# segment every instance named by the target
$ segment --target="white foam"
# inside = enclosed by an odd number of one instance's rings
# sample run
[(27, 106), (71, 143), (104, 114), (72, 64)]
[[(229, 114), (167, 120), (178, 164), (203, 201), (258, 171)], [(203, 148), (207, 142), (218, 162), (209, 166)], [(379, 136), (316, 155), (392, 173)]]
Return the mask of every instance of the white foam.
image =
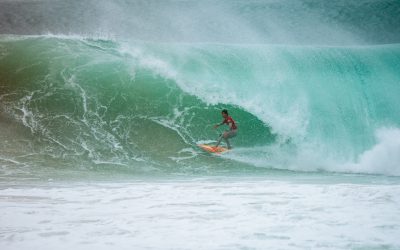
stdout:
[(350, 171), (365, 173), (369, 173), (391, 175), (395, 175), (400, 176), (400, 128), (381, 128), (376, 131), (376, 143), (371, 149), (367, 150), (360, 155), (355, 163), (346, 164), (345, 167)]
[(235, 179), (199, 180), (172, 180), (123, 183), (63, 184), (52, 183), (33, 186), (0, 186), (0, 226), (1, 232), (0, 243), (1, 249), (7, 250), (16, 249), (20, 250), (38, 248), (43, 249), (217, 249), (278, 249), (293, 250), (314, 249), (318, 250), (355, 248), (360, 249), (399, 249), (400, 219), (400, 186), (396, 184), (387, 185), (357, 184), (331, 184), (293, 183), (282, 181), (261, 180), (253, 178), (252, 180)]

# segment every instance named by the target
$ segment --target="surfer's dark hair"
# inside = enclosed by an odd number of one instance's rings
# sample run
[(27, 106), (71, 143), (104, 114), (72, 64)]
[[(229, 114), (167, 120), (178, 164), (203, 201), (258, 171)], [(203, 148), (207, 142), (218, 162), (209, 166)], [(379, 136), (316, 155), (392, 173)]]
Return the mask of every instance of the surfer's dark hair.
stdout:
[(227, 109), (223, 109), (222, 112), (223, 113), (227, 115), (228, 115), (228, 110)]

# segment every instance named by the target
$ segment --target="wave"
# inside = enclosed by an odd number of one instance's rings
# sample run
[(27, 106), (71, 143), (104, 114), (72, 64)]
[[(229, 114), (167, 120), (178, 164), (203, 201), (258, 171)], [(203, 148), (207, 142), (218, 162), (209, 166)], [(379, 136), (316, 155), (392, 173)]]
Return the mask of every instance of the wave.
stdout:
[[(0, 40), (0, 121), (2, 142), (1, 157), (3, 166), (18, 163), (30, 166), (93, 169), (107, 167), (149, 173), (164, 172), (184, 173), (189, 172), (232, 173), (239, 169), (254, 171), (273, 168), (300, 171), (313, 171), (317, 170), (400, 175), (400, 161), (396, 155), (399, 148), (400, 107), (398, 98), (399, 86), (400, 45), (349, 47), (289, 46), (257, 45), (151, 43), (49, 36), (3, 36)], [(238, 122), (240, 134), (233, 141), (235, 149), (222, 157), (211, 157), (196, 148), (195, 143), (213, 141), (221, 131), (212, 130), (212, 125), (220, 121), (220, 108), (227, 108)]]

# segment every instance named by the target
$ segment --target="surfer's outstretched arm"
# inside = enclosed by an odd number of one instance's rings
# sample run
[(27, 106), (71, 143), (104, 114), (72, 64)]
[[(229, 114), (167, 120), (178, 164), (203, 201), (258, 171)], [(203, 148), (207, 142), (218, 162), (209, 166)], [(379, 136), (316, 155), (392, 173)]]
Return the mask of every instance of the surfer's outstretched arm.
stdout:
[(221, 122), (221, 123), (214, 125), (214, 128), (218, 128), (220, 126), (224, 124), (224, 121)]

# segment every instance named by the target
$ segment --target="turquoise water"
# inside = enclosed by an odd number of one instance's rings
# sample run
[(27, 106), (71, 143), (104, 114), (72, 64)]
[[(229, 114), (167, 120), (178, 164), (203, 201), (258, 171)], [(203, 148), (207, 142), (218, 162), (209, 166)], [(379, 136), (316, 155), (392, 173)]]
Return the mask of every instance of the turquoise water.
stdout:
[[(266, 174), (272, 169), (299, 171), (318, 171), (384, 174), (390, 176), (399, 176), (400, 112), (398, 94), (400, 90), (400, 48), (398, 44), (374, 46), (347, 47), (205, 44), (177, 44), (130, 42), (61, 37), (38, 37), (2, 36), (0, 44), (1, 85), (2, 157), (5, 174), (26, 165), (25, 171), (33, 173), (43, 168), (58, 169), (99, 170), (106, 169), (143, 175), (186, 174)], [(238, 123), (241, 132), (233, 141), (235, 150), (218, 158), (204, 153), (195, 146), (199, 142), (214, 142), (220, 132), (212, 129), (213, 125), (221, 120), (220, 113), (221, 108), (227, 108)]]

